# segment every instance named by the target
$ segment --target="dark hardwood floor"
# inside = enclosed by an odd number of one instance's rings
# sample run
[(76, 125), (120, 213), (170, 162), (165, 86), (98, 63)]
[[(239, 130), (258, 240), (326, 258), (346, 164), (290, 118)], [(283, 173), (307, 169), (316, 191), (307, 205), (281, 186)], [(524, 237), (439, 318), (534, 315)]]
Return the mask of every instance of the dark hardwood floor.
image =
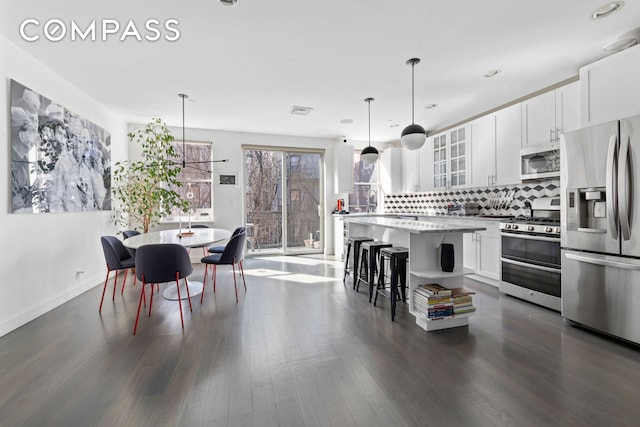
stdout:
[[(248, 292), (239, 291), (240, 302), (236, 305), (230, 271), (219, 267), (218, 291), (213, 295), (209, 280), (203, 306), (196, 298), (192, 314), (185, 303), (185, 330), (181, 330), (177, 302), (155, 298), (152, 317), (142, 317), (136, 337), (132, 333), (140, 288), (128, 286), (124, 296), (106, 300), (101, 316), (98, 312), (101, 285), (0, 339), (0, 426), (486, 426), (637, 426), (640, 421), (640, 349), (566, 324), (557, 313), (499, 294), (496, 289), (465, 278), (465, 286), (476, 290), (477, 313), (466, 327), (428, 333), (417, 327), (405, 304), (399, 304), (395, 323), (391, 322), (388, 300), (379, 300), (377, 308), (369, 304), (363, 286), (358, 294), (352, 290), (350, 279), (343, 286), (341, 263), (316, 257), (248, 258), (245, 263)], [(194, 277), (201, 280), (203, 268), (197, 264)]]

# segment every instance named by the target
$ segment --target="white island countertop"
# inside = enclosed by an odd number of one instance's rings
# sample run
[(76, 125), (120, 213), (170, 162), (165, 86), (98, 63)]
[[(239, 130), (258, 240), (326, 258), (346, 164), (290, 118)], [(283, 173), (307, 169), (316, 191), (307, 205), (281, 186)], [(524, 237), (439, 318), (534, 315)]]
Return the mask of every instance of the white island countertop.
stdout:
[(471, 226), (460, 224), (455, 224), (418, 220), (402, 219), (386, 217), (351, 217), (345, 216), (344, 220), (350, 223), (382, 227), (405, 231), (413, 234), (436, 233), (468, 233), (486, 230), (486, 228), (481, 226)]

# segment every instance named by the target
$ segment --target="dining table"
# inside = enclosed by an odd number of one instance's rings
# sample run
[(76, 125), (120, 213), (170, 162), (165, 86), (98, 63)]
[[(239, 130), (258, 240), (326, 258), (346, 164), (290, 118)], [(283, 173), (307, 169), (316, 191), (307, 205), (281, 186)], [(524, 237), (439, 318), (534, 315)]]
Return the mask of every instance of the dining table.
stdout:
[[(155, 244), (180, 244), (186, 248), (190, 248), (208, 246), (227, 239), (231, 237), (231, 231), (219, 228), (198, 228), (186, 229), (173, 229), (154, 231), (137, 235), (124, 240), (123, 243), (126, 247), (133, 249), (137, 249), (144, 245)], [(203, 290), (204, 282), (188, 280), (190, 297), (198, 296)], [(178, 290), (174, 287), (167, 287), (162, 296), (168, 300), (178, 300)], [(188, 299), (184, 282), (180, 286), (180, 291), (181, 299)]]

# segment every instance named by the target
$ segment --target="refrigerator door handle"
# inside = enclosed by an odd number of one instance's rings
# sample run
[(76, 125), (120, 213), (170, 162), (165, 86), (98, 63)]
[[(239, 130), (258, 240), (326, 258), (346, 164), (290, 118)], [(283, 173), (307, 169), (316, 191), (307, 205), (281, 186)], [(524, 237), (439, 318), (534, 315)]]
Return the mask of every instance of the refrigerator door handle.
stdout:
[(619, 154), (618, 167), (618, 186), (619, 209), (619, 217), (621, 232), (623, 240), (630, 240), (630, 221), (629, 217), (630, 209), (629, 202), (630, 204), (629, 196), (631, 193), (631, 186), (632, 184), (629, 178), (629, 161), (630, 137), (628, 135), (621, 137), (621, 142)]
[(609, 232), (612, 239), (618, 239), (618, 184), (617, 180), (618, 170), (618, 152), (617, 135), (610, 135), (606, 167), (606, 193), (607, 195), (606, 202)]
[(632, 259), (626, 259), (614, 256), (569, 252), (564, 251), (565, 256), (569, 259), (581, 262), (598, 265), (629, 270), (640, 270), (640, 260)]

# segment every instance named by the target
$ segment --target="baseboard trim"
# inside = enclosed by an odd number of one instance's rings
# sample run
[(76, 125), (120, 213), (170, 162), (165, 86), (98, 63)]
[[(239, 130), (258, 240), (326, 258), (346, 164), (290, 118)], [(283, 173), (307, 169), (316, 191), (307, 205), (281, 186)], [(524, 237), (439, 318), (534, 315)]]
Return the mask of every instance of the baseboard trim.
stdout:
[(98, 275), (59, 294), (26, 308), (20, 312), (0, 320), (0, 337), (5, 335), (13, 331), (46, 313), (56, 308), (96, 286), (102, 282)]

